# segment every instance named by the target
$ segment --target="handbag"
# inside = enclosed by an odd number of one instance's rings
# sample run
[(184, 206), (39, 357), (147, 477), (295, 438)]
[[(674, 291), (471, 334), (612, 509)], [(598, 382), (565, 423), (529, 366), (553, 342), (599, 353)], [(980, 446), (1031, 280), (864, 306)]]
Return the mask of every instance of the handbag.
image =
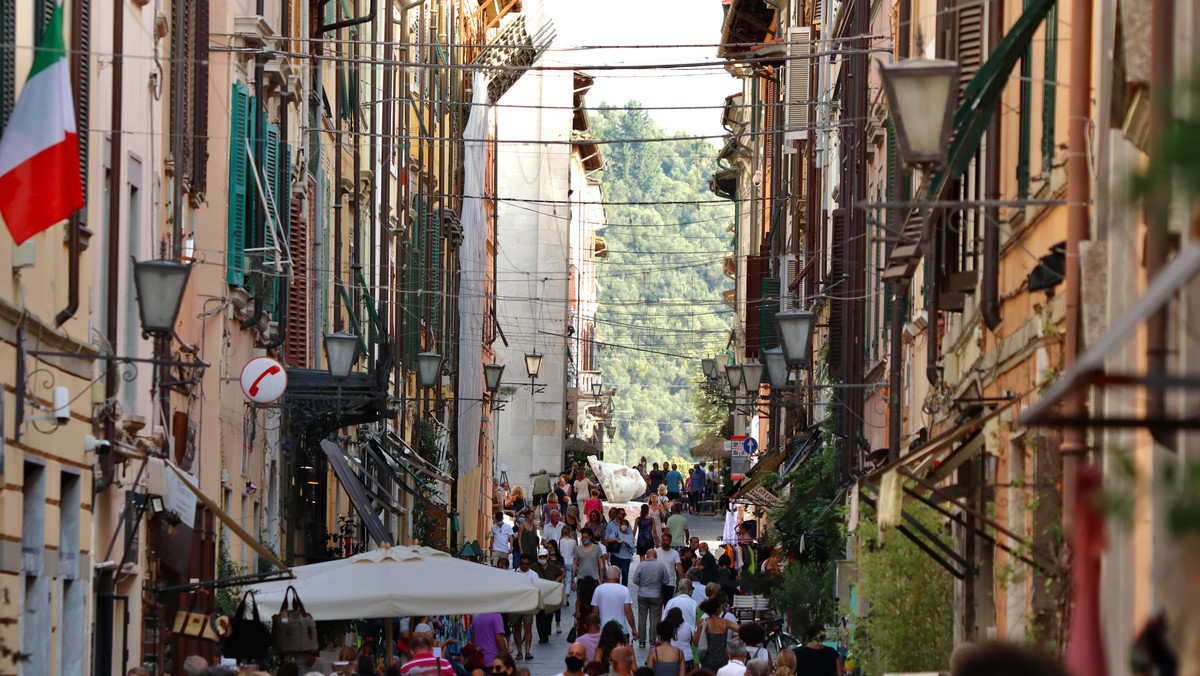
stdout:
[(216, 642), (220, 641), (224, 636), (228, 635), (230, 625), (228, 617), (214, 613), (207, 613), (196, 609), (198, 599), (194, 598), (191, 606), (177, 610), (172, 628), (173, 632), (178, 635)]
[(700, 634), (697, 647), (697, 659), (702, 660), (706, 657), (708, 646), (707, 631), (706, 626), (703, 622), (700, 627), (698, 627)]
[[(272, 619), (271, 643), (275, 650), (283, 655), (304, 655), (317, 653), (319, 646), (315, 620), (306, 611), (294, 587), (289, 585), (279, 612)], [(293, 600), (290, 610), (288, 606), (289, 597)]]
[[(267, 658), (272, 642), (271, 630), (261, 620), (253, 590), (248, 590), (243, 596), (234, 615), (230, 620), (231, 630), (229, 635), (222, 644), (222, 655), (244, 661), (259, 661)], [(247, 599), (249, 603), (251, 616), (246, 618)]]

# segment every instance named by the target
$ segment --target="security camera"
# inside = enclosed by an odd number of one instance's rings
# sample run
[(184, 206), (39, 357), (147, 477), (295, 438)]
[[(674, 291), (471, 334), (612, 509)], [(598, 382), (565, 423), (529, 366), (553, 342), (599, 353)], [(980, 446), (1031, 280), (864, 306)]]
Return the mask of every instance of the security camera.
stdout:
[(63, 386), (56, 386), (53, 390), (53, 399), (54, 419), (59, 424), (64, 424), (68, 422), (70, 418), (70, 395), (67, 387)]
[(111, 441), (99, 439), (89, 434), (85, 435), (84, 446), (85, 452), (93, 452), (99, 455), (108, 455), (112, 450)]
[(253, 482), (248, 481), (245, 486), (245, 494), (248, 496), (252, 496), (257, 492), (258, 488)]

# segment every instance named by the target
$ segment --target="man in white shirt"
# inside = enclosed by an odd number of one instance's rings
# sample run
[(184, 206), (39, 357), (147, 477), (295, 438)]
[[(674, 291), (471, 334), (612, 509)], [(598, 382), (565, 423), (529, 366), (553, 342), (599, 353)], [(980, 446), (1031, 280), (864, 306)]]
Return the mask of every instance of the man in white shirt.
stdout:
[(727, 642), (727, 649), (729, 657), (729, 662), (718, 670), (716, 676), (745, 676), (746, 672), (745, 657), (746, 659), (746, 647), (744, 642), (739, 639), (732, 639)]
[(609, 621), (616, 621), (621, 625), (626, 636), (631, 636), (633, 640), (637, 640), (638, 634), (636, 630), (634, 614), (632, 608), (632, 598), (627, 587), (619, 583), (621, 572), (617, 566), (609, 566), (606, 572), (607, 582), (598, 586), (594, 592), (592, 601), (600, 617), (602, 629)]
[(668, 601), (661, 611), (664, 617), (674, 608), (680, 608), (685, 623), (690, 627), (693, 632), (696, 631), (698, 602), (692, 596), (692, 580), (682, 579), (677, 586), (677, 595)]
[(496, 512), (490, 535), (490, 564), (495, 567), (501, 558), (507, 559), (511, 551), (511, 545), (514, 532), (511, 526), (504, 521), (504, 513)]
[(672, 548), (672, 534), (665, 530), (660, 537), (660, 547), (656, 548), (657, 558), (667, 568), (667, 582), (662, 591), (662, 600), (667, 601), (674, 597), (676, 582), (684, 576), (679, 552)]
[(542, 526), (542, 539), (544, 544), (552, 540), (557, 543), (561, 538), (564, 523), (560, 519), (560, 510), (551, 510), (549, 513), (549, 520)]

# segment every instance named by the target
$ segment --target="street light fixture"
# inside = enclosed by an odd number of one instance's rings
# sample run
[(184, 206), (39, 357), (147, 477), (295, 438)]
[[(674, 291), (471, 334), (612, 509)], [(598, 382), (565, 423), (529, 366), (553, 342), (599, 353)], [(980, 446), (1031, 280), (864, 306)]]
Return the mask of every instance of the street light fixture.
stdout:
[(326, 360), (330, 374), (336, 378), (345, 378), (349, 376), (358, 357), (360, 341), (358, 336), (347, 332), (338, 332), (329, 334), (325, 334), (323, 344)]
[(789, 370), (781, 347), (767, 349), (762, 351), (762, 360), (765, 366), (769, 381), (772, 391), (782, 390), (787, 387)]
[(132, 264), (140, 318), (144, 335), (161, 337), (172, 335), (192, 266), (171, 260), (136, 261)]
[(494, 392), (498, 389), (505, 366), (501, 364), (484, 364), (485, 385), (488, 392)]
[(805, 366), (809, 364), (811, 348), (812, 333), (816, 322), (816, 315), (812, 312), (796, 310), (790, 310), (774, 315), (785, 359), (787, 364)]
[(913, 58), (881, 67), (881, 74), (898, 140), (900, 157), (905, 164), (937, 167), (945, 162), (957, 98), (960, 67), (956, 61), (921, 58)]
[(702, 370), (707, 379), (712, 379), (716, 377), (716, 366), (715, 359), (707, 358), (702, 360)]
[(714, 358), (714, 378), (719, 379), (727, 378), (726, 372), (727, 366), (727, 359), (724, 354)]
[(543, 357), (542, 353), (525, 353), (525, 362), (528, 374), (531, 380), (537, 379)]
[(743, 385), (743, 373), (742, 366), (738, 365), (728, 365), (725, 370), (726, 378), (731, 390), (736, 394)]
[(603, 386), (602, 382), (598, 381), (593, 381), (591, 384), (591, 393), (593, 398), (598, 400), (601, 396)]
[(416, 355), (417, 365), (418, 386), (424, 388), (431, 388), (435, 386), (440, 375), (443, 360), (443, 356), (439, 353), (433, 352), (423, 352)]
[(761, 383), (764, 366), (760, 363), (751, 362), (747, 362), (741, 365), (743, 385), (746, 392), (753, 398), (752, 401), (757, 401)]

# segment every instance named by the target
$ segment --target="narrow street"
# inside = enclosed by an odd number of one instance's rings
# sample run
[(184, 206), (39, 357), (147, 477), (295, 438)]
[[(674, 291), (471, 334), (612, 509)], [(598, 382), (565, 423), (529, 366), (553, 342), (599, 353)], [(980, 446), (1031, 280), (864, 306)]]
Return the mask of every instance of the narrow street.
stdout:
[[(517, 662), (519, 666), (524, 666), (530, 670), (530, 676), (555, 676), (563, 671), (563, 662), (568, 644), (566, 638), (570, 626), (565, 619), (569, 612), (573, 612), (573, 606), (563, 609), (564, 617), (563, 634), (551, 634), (549, 644), (537, 644), (536, 633), (532, 648), (533, 660)], [(690, 515), (687, 520), (691, 535), (709, 543), (710, 549), (716, 546), (721, 536), (724, 522), (722, 517)], [(638, 564), (636, 557), (630, 571), (630, 592), (634, 602), (635, 618), (637, 609), (637, 588), (631, 581)], [(634, 648), (639, 665), (644, 665), (650, 648), (640, 648), (635, 641)]]

